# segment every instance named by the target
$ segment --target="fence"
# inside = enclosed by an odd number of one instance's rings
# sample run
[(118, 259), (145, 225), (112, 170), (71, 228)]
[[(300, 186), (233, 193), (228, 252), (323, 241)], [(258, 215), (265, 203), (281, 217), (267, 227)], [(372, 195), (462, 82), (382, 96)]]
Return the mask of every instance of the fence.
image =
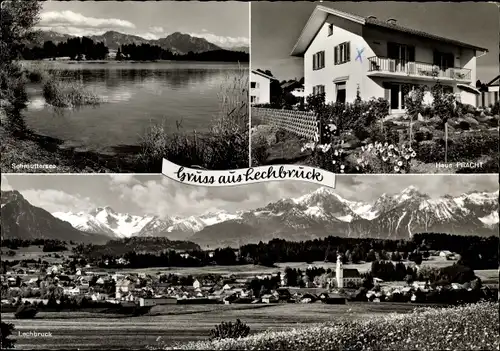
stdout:
[(494, 104), (499, 101), (499, 94), (498, 90), (497, 92), (489, 91), (491, 92), (481, 92), (480, 95), (477, 95), (476, 100), (476, 106), (479, 107), (484, 108)]
[(308, 139), (312, 141), (315, 137), (320, 135), (320, 125), (317, 116), (314, 112), (310, 112), (290, 110), (286, 110), (252, 107), (251, 114), (252, 120), (258, 120), (262, 123), (273, 125), (297, 135)]

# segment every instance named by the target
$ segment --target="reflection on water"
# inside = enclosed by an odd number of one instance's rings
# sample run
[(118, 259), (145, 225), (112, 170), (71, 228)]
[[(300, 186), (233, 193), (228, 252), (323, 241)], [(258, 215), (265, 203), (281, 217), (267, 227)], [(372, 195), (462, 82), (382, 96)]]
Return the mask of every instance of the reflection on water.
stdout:
[(72, 144), (99, 151), (121, 144), (134, 145), (139, 142), (146, 128), (155, 123), (163, 123), (175, 129), (176, 121), (182, 120), (183, 129), (204, 131), (209, 128), (212, 119), (220, 110), (218, 93), (225, 84), (232, 84), (231, 78), (240, 73), (240, 68), (236, 64), (176, 63), (162, 63), (133, 64), (129, 63), (87, 64), (67, 64), (55, 63), (49, 69), (62, 80), (82, 83), (86, 88), (99, 96), (104, 103), (96, 107), (86, 107), (72, 110), (56, 111), (45, 104), (40, 86), (31, 86), (29, 90), (30, 100), (26, 113), (26, 121), (28, 126), (39, 133), (65, 140)]

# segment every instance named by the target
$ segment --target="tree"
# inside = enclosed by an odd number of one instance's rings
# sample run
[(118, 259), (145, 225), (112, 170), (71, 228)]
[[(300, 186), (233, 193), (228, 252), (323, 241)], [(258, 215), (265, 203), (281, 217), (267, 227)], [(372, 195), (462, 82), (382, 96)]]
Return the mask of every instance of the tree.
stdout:
[[(9, 104), (1, 104), (7, 108), (14, 108), (14, 110), (19, 110), (25, 107), (28, 99), (22, 75), (21, 68), (14, 61), (21, 56), (25, 44), (35, 39), (36, 33), (34, 26), (39, 20), (38, 16), (42, 6), (40, 1), (11, 0), (7, 2), (3, 2), (0, 8), (0, 24), (1, 28), (0, 45), (0, 100)], [(17, 124), (24, 126), (23, 122), (18, 119)]]
[(15, 344), (15, 340), (9, 338), (13, 333), (14, 329), (14, 325), (10, 323), (8, 323), (0, 322), (0, 349), (13, 349)]

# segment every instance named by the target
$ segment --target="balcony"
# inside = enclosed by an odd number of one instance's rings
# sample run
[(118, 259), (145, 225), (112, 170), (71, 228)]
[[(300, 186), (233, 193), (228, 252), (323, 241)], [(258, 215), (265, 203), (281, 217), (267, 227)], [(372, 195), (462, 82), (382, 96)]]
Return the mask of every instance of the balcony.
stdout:
[(456, 68), (452, 67), (446, 68), (440, 67), (432, 64), (420, 62), (410, 62), (401, 60), (379, 57), (368, 57), (369, 65), (369, 76), (388, 77), (405, 77), (416, 78), (422, 80), (435, 80), (439, 79), (445, 81), (450, 81), (471, 82), (471, 70), (464, 68)]

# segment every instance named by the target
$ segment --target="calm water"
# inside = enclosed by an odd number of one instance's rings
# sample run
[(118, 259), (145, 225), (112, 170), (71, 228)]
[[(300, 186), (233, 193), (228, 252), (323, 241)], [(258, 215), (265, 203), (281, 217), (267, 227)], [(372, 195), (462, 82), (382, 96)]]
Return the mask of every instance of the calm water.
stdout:
[(26, 112), (26, 124), (37, 133), (61, 139), (69, 146), (75, 146), (84, 149), (105, 152), (118, 145), (136, 145), (140, 142), (145, 131), (152, 124), (163, 124), (176, 131), (176, 121), (182, 121), (182, 129), (203, 131), (208, 129), (213, 118), (218, 114), (220, 107), (219, 95), (224, 86), (233, 83), (234, 77), (242, 75), (241, 70), (247, 67), (232, 63), (212, 63), (172, 62), (150, 63), (69, 63), (44, 63), (44, 67), (49, 68), (62, 79), (82, 82), (87, 89), (96, 93), (105, 102), (96, 107), (84, 107), (76, 110), (64, 109), (55, 109), (45, 104), (40, 84), (29, 86), (30, 103)]

